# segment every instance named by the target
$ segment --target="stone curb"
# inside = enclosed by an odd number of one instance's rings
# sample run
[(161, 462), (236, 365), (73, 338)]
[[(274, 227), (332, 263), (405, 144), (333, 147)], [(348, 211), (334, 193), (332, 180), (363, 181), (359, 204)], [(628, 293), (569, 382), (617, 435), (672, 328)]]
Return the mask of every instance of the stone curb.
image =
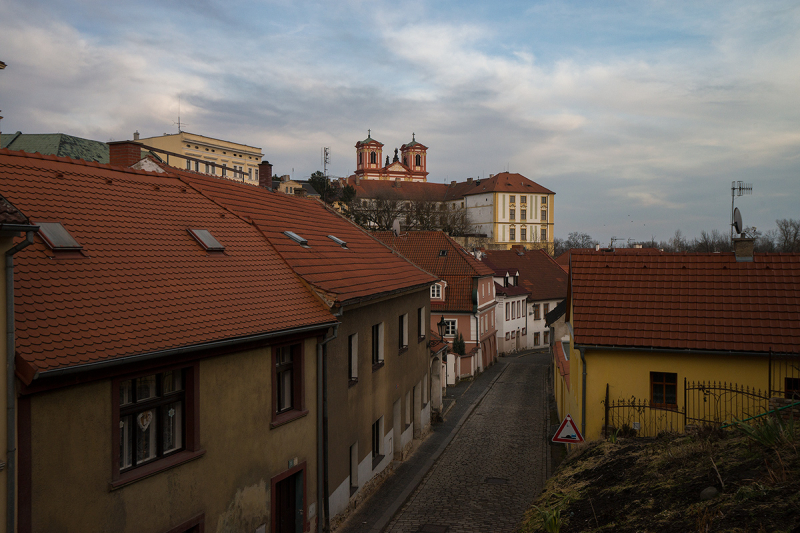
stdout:
[(375, 533), (380, 533), (387, 525), (417, 487), (439, 457), (458, 433), (475, 408), (479, 405), (489, 391), (508, 368), (508, 363), (505, 367), (497, 374), (487, 386), (484, 390), (473, 402), (450, 433), (443, 441), (438, 448), (428, 459), (394, 502), (388, 507), (386, 511), (369, 531)]

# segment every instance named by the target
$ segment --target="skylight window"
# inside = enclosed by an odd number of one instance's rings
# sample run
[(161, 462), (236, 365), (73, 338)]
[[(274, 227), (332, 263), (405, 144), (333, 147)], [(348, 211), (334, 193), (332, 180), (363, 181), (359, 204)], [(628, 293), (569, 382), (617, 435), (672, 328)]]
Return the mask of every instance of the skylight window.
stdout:
[(441, 249), (439, 253), (439, 257), (443, 257), (447, 256), (447, 252), (449, 252), (445, 249)]
[(304, 247), (309, 247), (307, 239), (304, 238), (293, 232), (289, 231), (284, 231), (283, 233), (288, 237)]
[(61, 223), (53, 222), (42, 222), (37, 224), (39, 225), (39, 234), (47, 245), (55, 251), (77, 251), (82, 250), (82, 245), (75, 240)]
[(207, 229), (195, 229), (189, 228), (188, 231), (203, 247), (206, 251), (217, 252), (223, 252), (225, 248)]
[(326, 236), (338, 244), (343, 248), (347, 249), (347, 243), (344, 241), (332, 235), (330, 235)]

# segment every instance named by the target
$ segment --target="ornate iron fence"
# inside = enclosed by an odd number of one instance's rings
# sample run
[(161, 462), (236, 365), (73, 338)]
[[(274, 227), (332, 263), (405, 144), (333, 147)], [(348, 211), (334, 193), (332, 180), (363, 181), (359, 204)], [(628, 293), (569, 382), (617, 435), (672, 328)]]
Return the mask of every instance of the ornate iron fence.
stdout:
[(769, 409), (769, 394), (765, 391), (731, 383), (719, 382), (691, 382), (684, 379), (684, 411), (686, 424), (713, 424), (717, 425), (731, 421), (735, 418), (740, 419), (748, 418), (764, 412)]

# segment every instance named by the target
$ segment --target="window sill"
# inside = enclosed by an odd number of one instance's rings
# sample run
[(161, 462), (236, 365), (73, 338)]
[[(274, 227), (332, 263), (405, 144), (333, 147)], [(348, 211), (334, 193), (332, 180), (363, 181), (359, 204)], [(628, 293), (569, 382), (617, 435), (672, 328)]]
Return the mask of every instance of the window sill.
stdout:
[(422, 336), (418, 337), (418, 343), (424, 342), (426, 340), (426, 336)]
[(348, 388), (350, 388), (354, 386), (358, 383), (358, 378), (352, 378), (348, 380)]
[(406, 345), (407, 346), (400, 347), (398, 353), (398, 355), (401, 355), (407, 352), (408, 350), (408, 346)]
[(372, 466), (373, 471), (381, 462), (384, 458), (386, 456), (382, 455), (376, 455), (373, 457)]
[(384, 361), (380, 361), (376, 363), (373, 363), (372, 370), (374, 372), (378, 370), (384, 366)]
[(205, 453), (205, 449), (200, 449), (195, 451), (190, 451), (186, 450), (176, 453), (165, 458), (124, 473), (120, 475), (118, 479), (114, 480), (109, 483), (109, 490), (113, 491), (138, 481), (180, 465), (202, 457)]
[(293, 421), (299, 418), (303, 417), (307, 415), (309, 411), (307, 410), (294, 410), (283, 413), (273, 417), (273, 419), (270, 424), (270, 428), (273, 429)]

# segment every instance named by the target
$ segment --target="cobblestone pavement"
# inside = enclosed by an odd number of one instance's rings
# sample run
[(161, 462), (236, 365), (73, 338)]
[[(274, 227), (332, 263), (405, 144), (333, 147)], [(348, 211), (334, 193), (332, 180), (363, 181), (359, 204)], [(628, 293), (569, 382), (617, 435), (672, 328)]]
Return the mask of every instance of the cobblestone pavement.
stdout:
[(386, 533), (440, 532), (455, 533), (478, 532), (513, 532), (519, 524), (526, 510), (541, 490), (547, 474), (547, 399), (546, 381), (549, 359), (546, 354), (530, 354), (517, 357), (502, 358), (508, 365), (452, 440), (418, 487), (385, 529)]
[(486, 392), (493, 380), (499, 376), (507, 366), (508, 358), (501, 358), (500, 362), (491, 366), (473, 381), (462, 381), (456, 386), (447, 388), (447, 399), (452, 404), (443, 422), (432, 426), (432, 432), (411, 457), (398, 465), (395, 471), (374, 494), (369, 497), (334, 533), (345, 533), (380, 532), (390, 520), (395, 512), (417, 486), (446, 447), (463, 423), (475, 404)]

